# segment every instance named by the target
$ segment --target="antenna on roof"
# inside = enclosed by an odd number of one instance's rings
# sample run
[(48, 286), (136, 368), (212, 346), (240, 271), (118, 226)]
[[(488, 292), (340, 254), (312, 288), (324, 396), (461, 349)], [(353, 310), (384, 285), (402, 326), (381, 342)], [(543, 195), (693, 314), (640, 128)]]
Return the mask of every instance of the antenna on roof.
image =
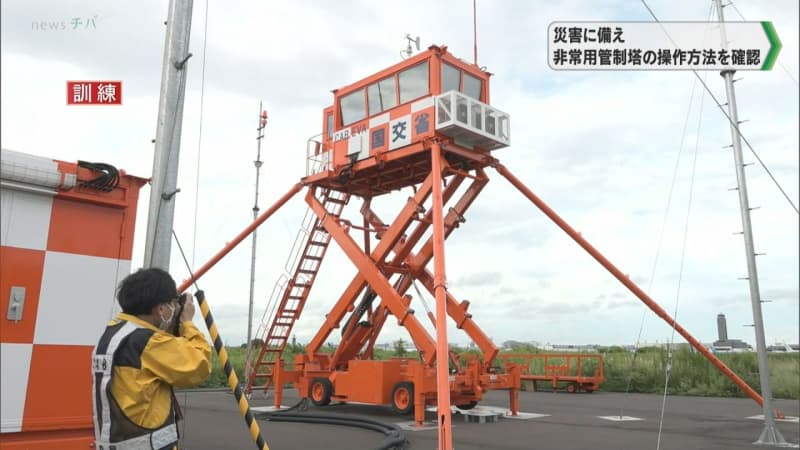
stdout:
[(405, 34), (405, 38), (407, 41), (407, 48), (403, 51), (401, 51), (401, 56), (405, 53), (405, 58), (410, 57), (413, 52), (412, 45), (410, 44), (414, 43), (417, 51), (421, 50), (420, 49), (420, 37), (412, 38), (410, 34)]
[(473, 0), (473, 35), (474, 57), (474, 63), (477, 67), (478, 64), (477, 59), (477, 19), (476, 4), (476, 0)]

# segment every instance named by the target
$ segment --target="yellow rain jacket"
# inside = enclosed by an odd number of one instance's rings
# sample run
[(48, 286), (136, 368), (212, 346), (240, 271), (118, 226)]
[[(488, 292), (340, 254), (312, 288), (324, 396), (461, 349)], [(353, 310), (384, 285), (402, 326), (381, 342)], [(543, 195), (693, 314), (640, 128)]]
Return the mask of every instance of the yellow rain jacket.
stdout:
[(172, 397), (172, 387), (184, 388), (197, 385), (203, 382), (211, 372), (210, 347), (205, 338), (191, 320), (181, 323), (179, 338), (132, 315), (121, 313), (109, 323), (93, 355), (95, 431), (96, 448), (107, 448), (112, 445), (121, 450), (149, 445), (153, 448), (171, 448), (177, 438)]

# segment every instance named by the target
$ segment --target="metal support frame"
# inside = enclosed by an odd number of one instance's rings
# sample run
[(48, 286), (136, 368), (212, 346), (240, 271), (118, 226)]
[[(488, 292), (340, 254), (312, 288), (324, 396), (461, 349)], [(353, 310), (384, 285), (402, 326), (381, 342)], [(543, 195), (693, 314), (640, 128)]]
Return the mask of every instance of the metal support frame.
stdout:
[[(410, 224), (413, 216), (425, 199), (430, 195), (432, 188), (429, 177), (418, 189), (414, 197), (410, 198), (393, 223), (384, 233), (379, 244), (369, 256), (384, 271), (389, 273), (391, 267), (406, 267), (406, 276), (399, 279), (395, 287), (400, 296), (404, 295), (411, 286), (413, 277), (417, 279), (433, 294), (433, 275), (425, 268), (433, 256), (433, 248), (432, 237), (422, 244), (418, 253), (414, 254), (412, 250), (432, 224), (432, 214), (434, 207), (428, 210), (407, 237), (403, 236)], [(338, 328), (345, 315), (351, 310), (357, 298), (367, 285), (363, 275), (359, 271), (326, 316), (326, 321), (308, 345), (306, 352), (309, 358), (313, 358), (333, 331)], [(478, 346), (484, 355), (484, 365), (488, 366), (498, 352), (497, 348), (471, 318), (467, 312), (468, 302), (458, 303), (454, 297), (447, 292), (447, 313), (455, 322), (458, 328), (463, 329)], [(455, 229), (468, 207), (472, 204), (488, 181), (483, 171), (479, 170), (473, 181), (443, 219), (445, 239)], [(337, 351), (331, 358), (332, 369), (346, 362), (340, 359), (340, 355), (351, 354), (353, 350), (346, 348), (352, 346), (357, 350), (361, 348), (361, 342), (350, 343), (347, 339), (343, 339)], [(463, 182), (465, 177), (456, 175), (448, 183), (442, 194), (444, 202), (448, 202)], [(374, 312), (370, 317), (373, 322), (373, 336), (378, 334), (385, 318), (381, 318), (381, 313), (387, 310), (386, 305), (382, 303), (375, 307)], [(362, 209), (362, 213), (371, 217), (374, 222), (383, 223), (372, 211)], [(391, 248), (394, 252), (394, 258), (389, 262), (384, 261)]]
[[(417, 254), (410, 251), (432, 222), (429, 218), (432, 214), (432, 207), (420, 221), (412, 236), (400, 245), (395, 246), (395, 259), (391, 262), (379, 265), (385, 269), (389, 267), (406, 267), (405, 276), (401, 277), (394, 287), (401, 296), (410, 288), (415, 278), (434, 296), (434, 275), (425, 268), (433, 257), (433, 236), (429, 237)], [(468, 301), (459, 302), (447, 291), (446, 298), (447, 315), (451, 317), (458, 328), (463, 330), (476, 344), (482, 352), (484, 369), (490, 367), (499, 350), (475, 322), (467, 311), (469, 305)], [(465, 211), (471, 205), (488, 181), (481, 169), (478, 176), (473, 177), (473, 182), (444, 218), (444, 231), (445, 239), (458, 226)], [(344, 295), (328, 316), (328, 324), (336, 327), (343, 316), (334, 313), (340, 310), (342, 315), (349, 310), (355, 298)], [(376, 338), (382, 328), (386, 311), (385, 305), (379, 304), (369, 319), (373, 326), (372, 339)], [(453, 177), (442, 195), (447, 202), (462, 182), (464, 177)], [(313, 342), (323, 342), (329, 335), (333, 328), (323, 328)], [(344, 339), (340, 344), (339, 349), (350, 347), (357, 349), (362, 348), (363, 342), (351, 343)], [(338, 349), (332, 359), (332, 368), (342, 363)], [(319, 346), (308, 349), (311, 355), (319, 350)], [(435, 326), (436, 315), (430, 315)], [(353, 354), (351, 349), (347, 354)]]
[(436, 355), (436, 348), (431, 337), (414, 315), (414, 311), (408, 307), (394, 289), (385, 275), (378, 270), (371, 258), (362, 251), (354, 240), (336, 219), (326, 214), (324, 207), (312, 194), (313, 187), (305, 199), (320, 220), (322, 225), (342, 249), (370, 286), (383, 300), (394, 316), (408, 329), (415, 344), (419, 350), (424, 361), (428, 364), (432, 364)]
[[(741, 138), (738, 128), (739, 123), (733, 76), (734, 71), (728, 70), (720, 72), (725, 81), (730, 128), (735, 165), (746, 258), (748, 274), (749, 291), (753, 316), (758, 360), (759, 374), (765, 424), (756, 444), (781, 446), (787, 443), (775, 424), (772, 406), (772, 394), (767, 355), (759, 285), (750, 215), (750, 210), (741, 145)], [(721, 42), (722, 48), (727, 49), (728, 45), (724, 22), (723, 6), (720, 0), (714, 0), (717, 9), (720, 26)]]
[[(427, 198), (431, 191), (431, 180), (429, 176), (417, 190), (416, 194), (408, 200), (395, 221), (383, 234), (379, 244), (371, 251), (370, 260), (378, 262), (383, 261), (402, 238), (404, 232), (411, 223), (418, 208)], [(326, 318), (325, 322), (306, 348), (306, 352), (309, 358), (313, 358), (322, 346), (334, 329), (338, 328), (341, 321), (349, 310), (351, 305), (367, 285), (366, 276), (359, 271), (347, 287)]]

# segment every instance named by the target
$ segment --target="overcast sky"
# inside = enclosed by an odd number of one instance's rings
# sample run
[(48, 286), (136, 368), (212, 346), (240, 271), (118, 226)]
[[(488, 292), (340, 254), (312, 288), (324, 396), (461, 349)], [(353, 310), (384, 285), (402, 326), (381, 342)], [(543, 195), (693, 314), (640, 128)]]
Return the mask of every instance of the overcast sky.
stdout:
[[(494, 153), (506, 166), (673, 315), (696, 337), (706, 343), (716, 339), (716, 314), (727, 314), (729, 336), (755, 344), (747, 281), (743, 238), (735, 233), (741, 230), (733, 158), (727, 121), (707, 95), (702, 101), (698, 84), (690, 107), (694, 76), (687, 72), (568, 72), (551, 70), (546, 63), (546, 28), (551, 21), (651, 21), (640, 0), (525, 1), (478, 1), (478, 62), (492, 73), (492, 105), (511, 114), (512, 146)], [(199, 143), (205, 1), (195, 2), (182, 142), (175, 230), (195, 267), (200, 266), (251, 221), (255, 179), (255, 132), (259, 99), (269, 111), (259, 201), (262, 211), (305, 174), (305, 140), (321, 131), (322, 108), (332, 103), (332, 91), (399, 61), (405, 33), (421, 36), (422, 47), (441, 43), (466, 61), (472, 58), (472, 1), (463, 0), (387, 2), (348, 0), (340, 1), (245, 1), (209, 2), (202, 137)], [(106, 162), (145, 178), (151, 173), (168, 1), (139, 2), (11, 0), (2, 2), (2, 147), (57, 159)], [(508, 339), (567, 344), (634, 344), (644, 315), (642, 341), (665, 342), (671, 330), (498, 174), (489, 169), (490, 182), (447, 243), (449, 289), (458, 299), (469, 299), (474, 320), (498, 343)], [(794, 203), (798, 201), (798, 1), (737, 0), (734, 5), (749, 20), (772, 20), (784, 47), (771, 72), (739, 72), (736, 86), (743, 132)], [(759, 165), (747, 168), (754, 235), (761, 288), (767, 342), (798, 340), (798, 216)], [(241, 344), (246, 338), (251, 244), (247, 240), (201, 280), (226, 343)], [(300, 194), (259, 228), (255, 303), (256, 327), (293, 243), (306, 208)], [(356, 270), (342, 252), (332, 246), (294, 334), (302, 344), (309, 341)], [(123, 80), (123, 106), (81, 107), (64, 105), (66, 80)], [(705, 21), (709, 16), (710, 0), (650, 0), (649, 4), (661, 20)], [(133, 267), (142, 266), (150, 187), (144, 187), (139, 205)], [(717, 98), (724, 102), (724, 83), (716, 72), (701, 73)], [(179, 281), (188, 274), (173, 244), (172, 272)], [(379, 341), (388, 342), (408, 334), (389, 323)], [(692, 165), (697, 150), (691, 210), (687, 217)], [(451, 327), (450, 342), (466, 344), (466, 336)], [(352, 202), (344, 214), (355, 215), (361, 202)], [(394, 211), (389, 200), (382, 217), (389, 221)], [(727, 20), (741, 20), (732, 8), (726, 8)], [(55, 29), (36, 30), (43, 22), (56, 24)], [(684, 237), (688, 240), (681, 273), (681, 259)], [(671, 199), (669, 193), (675, 167), (677, 176)], [(425, 311), (415, 294), (414, 309)], [(755, 161), (745, 148), (745, 162)]]

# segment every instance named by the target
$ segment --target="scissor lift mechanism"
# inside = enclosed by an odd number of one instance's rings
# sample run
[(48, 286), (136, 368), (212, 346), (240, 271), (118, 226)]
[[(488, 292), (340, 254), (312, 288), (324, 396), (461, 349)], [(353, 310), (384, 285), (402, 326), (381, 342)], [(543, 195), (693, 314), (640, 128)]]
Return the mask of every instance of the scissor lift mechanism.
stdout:
[[(424, 405), (436, 403), (436, 342), (425, 329), (410, 305), (411, 297), (404, 295), (416, 280), (435, 296), (435, 274), (425, 268), (434, 256), (435, 231), (423, 243), (423, 238), (432, 228), (435, 208), (425, 206), (434, 193), (435, 174), (431, 171), (405, 204), (391, 225), (386, 225), (370, 207), (370, 199), (365, 199), (361, 211), (364, 221), (365, 239), (363, 249), (350, 235), (351, 223), (329, 212), (316, 193), (327, 188), (310, 187), (305, 199), (317, 218), (317, 226), (327, 231), (359, 270), (326, 317), (324, 323), (303, 354), (298, 356), (293, 371), (263, 361), (260, 367), (270, 367), (265, 387), (273, 380), (276, 406), (281, 404), (284, 383), (294, 382), (302, 396), (309, 396), (315, 404), (322, 405), (334, 400), (390, 404), (399, 412), (415, 411), (415, 420), (421, 424), (424, 419)], [(512, 411), (516, 414), (519, 373), (512, 369), (505, 373), (496, 373), (491, 366), (498, 349), (472, 319), (468, 301), (460, 301), (445, 291), (446, 313), (477, 345), (484, 356), (484, 363), (476, 362), (462, 368), (454, 364), (448, 381), (452, 403), (463, 408), (475, 406), (487, 389), (508, 389)], [(440, 194), (442, 205), (454, 200), (454, 204), (442, 218), (443, 240), (464, 221), (464, 214), (489, 180), (482, 168), (477, 168), (474, 175), (451, 167), (447, 161), (442, 161), (447, 183)], [(378, 362), (372, 360), (375, 343), (384, 323), (391, 314), (407, 330), (420, 355), (420, 361), (404, 359)], [(334, 354), (319, 353), (321, 348), (332, 332), (342, 327), (342, 338)], [(378, 244), (370, 251), (369, 232), (379, 236)], [(466, 180), (471, 180), (459, 199), (454, 196)], [(435, 315), (429, 313), (429, 319), (436, 325)], [(275, 317), (282, 315), (280, 308)]]

